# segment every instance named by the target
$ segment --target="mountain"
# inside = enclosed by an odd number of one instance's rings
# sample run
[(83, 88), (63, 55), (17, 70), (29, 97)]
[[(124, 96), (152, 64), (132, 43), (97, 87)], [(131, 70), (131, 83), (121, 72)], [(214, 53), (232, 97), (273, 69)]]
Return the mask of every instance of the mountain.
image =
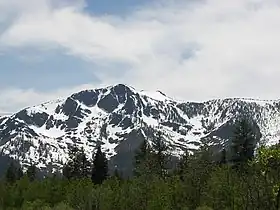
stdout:
[(91, 90), (86, 90), (73, 94), (69, 97), (26, 108), (12, 115), (0, 117), (0, 151), (2, 157), (17, 160), (24, 168), (32, 163), (44, 171), (53, 171), (62, 167), (68, 157), (68, 146), (75, 144), (84, 148), (87, 155), (91, 158), (97, 143), (101, 143), (102, 147), (110, 160), (110, 169), (117, 167), (121, 170), (130, 171), (132, 164), (134, 152), (143, 140), (152, 136), (156, 130), (162, 131), (171, 153), (174, 157), (178, 156), (187, 148), (196, 150), (203, 141), (216, 147), (218, 151), (229, 145), (235, 121), (245, 115), (253, 120), (257, 132), (261, 138), (261, 143), (268, 144), (275, 144), (280, 138), (280, 101), (269, 101), (237, 98), (210, 100), (205, 102), (181, 102), (174, 100), (159, 91), (154, 92), (138, 91), (131, 87), (121, 84), (112, 86)]

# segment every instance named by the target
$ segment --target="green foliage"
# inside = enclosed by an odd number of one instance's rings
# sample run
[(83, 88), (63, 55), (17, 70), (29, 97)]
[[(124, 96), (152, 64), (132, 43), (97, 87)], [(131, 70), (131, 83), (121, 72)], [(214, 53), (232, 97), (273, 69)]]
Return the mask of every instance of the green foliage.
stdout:
[(114, 172), (113, 177), (118, 180), (123, 180), (123, 177), (122, 172), (117, 169), (115, 169)]
[(140, 148), (136, 151), (135, 155), (134, 170), (134, 176), (138, 177), (142, 175), (145, 171), (146, 174), (151, 173), (152, 166), (151, 161), (151, 149), (149, 144), (147, 140), (144, 140), (140, 146)]
[(258, 154), (256, 160), (256, 162), (260, 168), (262, 175), (272, 189), (273, 198), (275, 205), (275, 209), (280, 209), (280, 144), (279, 144), (269, 147), (262, 147), (258, 150)]
[(143, 178), (148, 179), (152, 176), (157, 176), (160, 178), (166, 178), (168, 174), (168, 167), (167, 167), (169, 160), (168, 147), (165, 142), (163, 136), (163, 135), (159, 130), (155, 135), (151, 135), (151, 144), (146, 140), (144, 140), (140, 146), (140, 147), (136, 152), (135, 156), (134, 169), (134, 175), (135, 177), (139, 177), (141, 176)]
[(91, 167), (90, 163), (87, 158), (85, 154), (84, 150), (82, 147), (81, 149), (76, 146), (74, 146), (70, 148), (69, 155), (69, 159), (68, 163), (64, 166), (63, 171), (64, 178), (65, 177), (69, 179), (75, 179), (86, 178), (90, 176)]
[(72, 207), (67, 204), (63, 202), (62, 202), (58, 204), (52, 209), (55, 210), (74, 210)]
[(23, 172), (21, 167), (17, 167), (14, 162), (11, 162), (7, 170), (5, 175), (5, 179), (8, 183), (12, 184), (13, 183), (17, 180), (21, 179), (23, 176)]
[(8, 168), (6, 172), (6, 173), (5, 177), (7, 182), (12, 183), (14, 183), (17, 179), (17, 169), (13, 162), (12, 161)]
[(32, 202), (28, 201), (23, 204), (22, 209), (25, 210), (51, 210), (50, 206), (48, 204), (41, 200), (38, 199)]
[(36, 179), (37, 171), (36, 166), (34, 165), (30, 165), (27, 169), (26, 174), (30, 181), (34, 181)]
[(103, 181), (107, 179), (108, 175), (108, 161), (106, 157), (106, 154), (101, 151), (101, 146), (98, 146), (97, 149), (93, 162), (92, 174), (91, 178), (93, 183), (98, 184), (102, 184)]
[(252, 124), (248, 119), (244, 118), (243, 117), (236, 125), (233, 138), (232, 141), (232, 153), (233, 151), (232, 157), (232, 161), (233, 161), (239, 164), (240, 163), (244, 163), (248, 161), (253, 159), (256, 142), (259, 140), (256, 133), (255, 134), (254, 129)]
[(227, 153), (225, 148), (223, 148), (221, 155), (220, 165), (221, 164), (226, 164), (227, 163), (227, 159), (226, 154)]
[(17, 178), (18, 180), (22, 178), (24, 175), (23, 171), (21, 167), (22, 166), (19, 166), (16, 172), (17, 176)]
[(167, 153), (168, 147), (164, 140), (163, 135), (160, 131), (157, 131), (154, 138), (152, 140), (152, 149), (154, 168), (154, 172), (159, 176), (163, 178), (166, 176), (167, 172), (167, 165), (169, 156)]
[(196, 208), (196, 210), (214, 210), (211, 208), (206, 206), (203, 206)]
[(73, 147), (70, 153), (70, 160), (64, 169), (64, 175), (67, 179), (54, 176), (38, 180), (34, 174), (34, 168), (29, 168), (29, 172), (19, 179), (15, 179), (14, 172), (9, 179), (0, 180), (0, 209), (49, 210), (122, 210), (130, 209), (137, 210), (228, 210), (250, 209), (255, 210), (279, 210), (280, 204), (280, 145), (259, 148), (256, 157), (247, 156), (249, 145), (244, 139), (252, 139), (253, 134), (243, 138), (245, 131), (241, 134), (233, 144), (239, 145), (241, 149), (237, 154), (245, 164), (238, 170), (225, 160), (225, 150), (220, 161), (214, 162), (211, 147), (203, 143), (198, 151), (191, 153), (187, 150), (181, 158), (176, 170), (166, 175), (168, 157), (167, 148), (163, 141), (161, 134), (157, 135), (150, 146), (146, 140), (135, 155), (135, 176), (125, 180), (121, 175), (121, 171), (116, 170), (112, 176), (108, 177), (108, 165), (105, 153), (98, 146), (93, 163), (92, 178), (89, 177), (89, 163), (83, 151)]
[(186, 148), (185, 152), (180, 159), (178, 165), (176, 169), (175, 174), (178, 174), (181, 180), (183, 181), (184, 179), (184, 172), (188, 170), (190, 162), (190, 154), (188, 150)]
[(90, 179), (81, 179), (79, 180), (73, 180), (70, 182), (68, 184), (66, 188), (66, 201), (75, 209), (91, 210), (90, 209), (94, 202), (93, 197), (93, 191), (94, 193), (93, 185)]

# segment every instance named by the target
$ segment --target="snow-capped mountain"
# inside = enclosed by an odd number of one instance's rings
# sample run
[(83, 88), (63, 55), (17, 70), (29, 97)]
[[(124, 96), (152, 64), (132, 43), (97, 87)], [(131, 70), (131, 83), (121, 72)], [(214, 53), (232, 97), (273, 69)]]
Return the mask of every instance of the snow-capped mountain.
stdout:
[(149, 139), (156, 129), (162, 131), (171, 153), (175, 156), (181, 155), (185, 148), (197, 149), (203, 139), (210, 144), (221, 146), (229, 143), (234, 122), (241, 116), (246, 115), (254, 120), (256, 127), (262, 137), (262, 143), (273, 144), (278, 141), (280, 133), (280, 102), (237, 98), (213, 100), (200, 103), (192, 102), (178, 102), (159, 91), (153, 92), (137, 91), (133, 88), (122, 84), (113, 86), (91, 90), (86, 90), (73, 94), (67, 98), (49, 102), (24, 109), (12, 115), (0, 117), (0, 149), (2, 156), (7, 156), (16, 160), (24, 166), (32, 163), (43, 170), (52, 170), (56, 168), (60, 169), (63, 163), (67, 161), (69, 145), (75, 144), (84, 148), (87, 155), (91, 158), (97, 142), (101, 142), (103, 148), (110, 160), (111, 167), (127, 168), (131, 165), (134, 152), (144, 138)]

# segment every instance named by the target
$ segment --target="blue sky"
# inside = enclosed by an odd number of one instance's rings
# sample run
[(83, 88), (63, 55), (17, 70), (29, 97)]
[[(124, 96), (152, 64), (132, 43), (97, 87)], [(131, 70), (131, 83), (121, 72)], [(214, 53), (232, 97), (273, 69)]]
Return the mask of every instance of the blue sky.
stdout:
[(153, 0), (120, 0), (116, 1), (112, 0), (87, 0), (87, 6), (86, 11), (90, 13), (98, 15), (109, 14), (121, 15), (122, 16), (126, 15), (136, 10), (140, 7), (147, 6), (152, 3)]
[[(49, 52), (43, 52), (39, 50), (26, 48), (28, 49), (11, 50), (0, 56), (1, 69), (0, 87), (8, 87), (10, 86), (24, 89), (33, 88), (40, 91), (52, 91), (58, 88), (64, 87), (67, 88), (84, 84), (95, 83), (99, 83), (100, 81), (93, 71), (98, 71), (99, 67), (93, 62), (88, 62), (80, 58), (63, 53), (62, 51), (56, 50)], [(118, 0), (117, 3), (113, 0), (87, 0), (86, 2), (85, 13), (101, 16), (105, 14), (121, 16), (125, 16), (135, 10), (151, 1), (152, 0)]]
[(35, 88), (40, 91), (52, 91), (63, 86), (66, 88), (86, 83), (90, 83), (93, 81), (99, 81), (97, 77), (94, 74), (94, 72), (90, 72), (90, 69), (94, 69), (94, 64), (82, 61), (82, 60), (74, 57), (55, 52), (50, 54), (46, 53), (40, 53), (40, 57), (36, 57), (36, 55), (28, 55), (24, 58), (22, 54), (27, 53), (23, 51), (16, 55), (15, 54), (19, 52), (8, 53), (4, 55), (0, 56), (1, 68), (6, 70), (1, 73), (0, 82), (0, 87), (5, 87), (10, 86), (25, 89), (31, 88)]
[(173, 97), (185, 100), (204, 100), (223, 97), (250, 97), (268, 99), (276, 99), (280, 98), (278, 93), (280, 72), (279, 70), (280, 38), (280, 7), (276, 0), (238, 0), (234, 1), (206, 0), (200, 1), (186, 0), (87, 0), (26, 0), (22, 1), (14, 0), (0, 0), (0, 113), (7, 112), (14, 112), (25, 107), (61, 97), (66, 97), (74, 92), (87, 88), (93, 88), (118, 83), (125, 83), (138, 89), (155, 90), (160, 90)]
[[(0, 77), (0, 89), (8, 89), (33, 90), (40, 93), (53, 92), (58, 89), (71, 89), (79, 85), (90, 84), (94, 87), (101, 82), (96, 73), (105, 66), (100, 66), (93, 61), (90, 62), (84, 59), (72, 55), (66, 54), (63, 50), (57, 49), (46, 51), (32, 47), (24, 47), (17, 49), (5, 49), (0, 55), (1, 70)], [(110, 0), (84, 1), (85, 6), (83, 10), (85, 14), (93, 15), (97, 16), (112, 15), (123, 17), (152, 1), (148, 0), (119, 0), (118, 2)], [(13, 106), (10, 110), (6, 104), (1, 106), (5, 108), (2, 112), (10, 112), (22, 107)], [(1, 28), (3, 33), (9, 26), (9, 23), (2, 22)], [(118, 73), (111, 72), (111, 74), (118, 78), (119, 77)], [(109, 70), (113, 68), (107, 66), (105, 70)], [(114, 66), (118, 66), (120, 65), (114, 62)], [(4, 103), (10, 103), (7, 99)], [(23, 103), (23, 105), (28, 105), (30, 104)], [(125, 69), (120, 70), (125, 72)]]

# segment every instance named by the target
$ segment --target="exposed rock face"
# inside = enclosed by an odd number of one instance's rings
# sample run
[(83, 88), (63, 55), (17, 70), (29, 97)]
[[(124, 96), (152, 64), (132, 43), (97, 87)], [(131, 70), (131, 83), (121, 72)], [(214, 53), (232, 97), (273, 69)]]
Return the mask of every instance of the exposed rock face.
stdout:
[(262, 141), (266, 140), (266, 144), (272, 144), (277, 142), (279, 138), (280, 101), (267, 101), (240, 99), (211, 100), (201, 103), (188, 102), (182, 103), (173, 100), (160, 92), (148, 93), (141, 91), (137, 91), (130, 87), (120, 84), (113, 86), (92, 90), (87, 90), (76, 93), (65, 99), (49, 102), (36, 106), (24, 109), (12, 115), (0, 117), (0, 148), (1, 154), (17, 160), (24, 166), (34, 163), (40, 168), (46, 170), (60, 169), (62, 165), (68, 159), (68, 146), (74, 144), (85, 148), (87, 155), (91, 158), (97, 142), (101, 142), (104, 150), (110, 159), (111, 169), (116, 166), (127, 170), (131, 167), (134, 151), (144, 139), (152, 135), (158, 128), (163, 132), (171, 153), (175, 156), (180, 155), (184, 148), (197, 149), (202, 139), (206, 139), (209, 144), (216, 145), (218, 149), (231, 143), (230, 139), (235, 121), (245, 115), (254, 122), (256, 131), (262, 136)]

